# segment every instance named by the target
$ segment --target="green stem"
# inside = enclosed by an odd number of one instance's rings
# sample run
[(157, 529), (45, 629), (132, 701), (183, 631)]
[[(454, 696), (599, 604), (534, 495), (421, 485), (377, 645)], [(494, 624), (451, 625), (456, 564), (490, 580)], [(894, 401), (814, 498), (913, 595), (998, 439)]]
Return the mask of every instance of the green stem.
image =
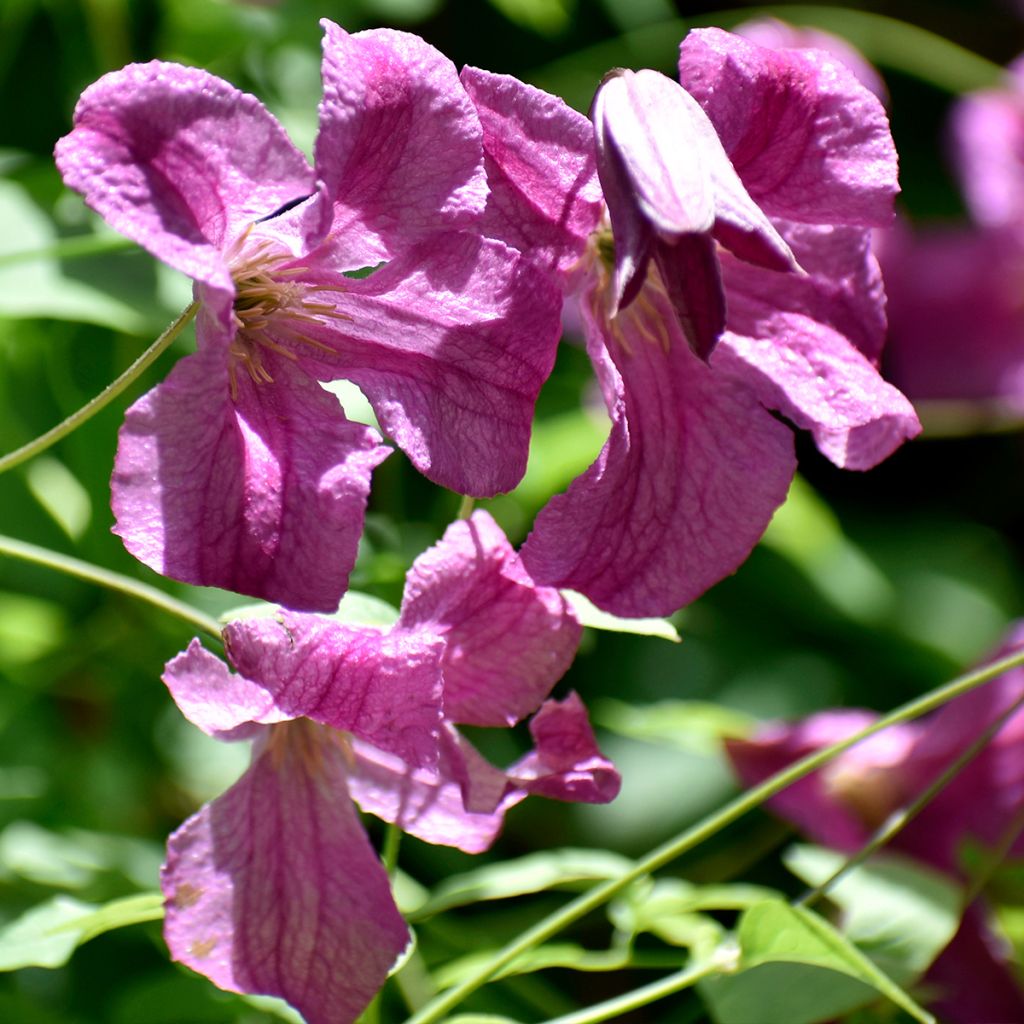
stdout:
[(194, 302), (184, 310), (148, 349), (144, 352), (117, 378), (98, 395), (58, 425), (32, 441), (0, 458), (0, 474), (35, 456), (66, 436), (101, 410), (136, 380), (174, 341), (198, 310), (198, 303)]
[(843, 877), (891, 840), (915, 817), (975, 758), (979, 755), (1011, 716), (1019, 710), (1024, 701), (1023, 696), (1003, 712), (910, 803), (890, 814), (861, 848), (844, 862), (842, 866), (828, 878), (807, 892), (796, 901), (797, 906), (810, 906), (829, 892)]
[(215, 620), (189, 605), (174, 598), (159, 589), (115, 572), (100, 568), (82, 560), (12, 538), (0, 535), (0, 554), (47, 567), (119, 592), (146, 602), (178, 618), (218, 640), (221, 640), (221, 628)]
[(382, 848), (381, 859), (389, 877), (393, 876), (397, 868), (399, 847), (403, 832), (395, 823), (391, 823), (386, 826)]
[(471, 516), (475, 503), (475, 498), (468, 495), (462, 496), (456, 519), (465, 520)]
[(456, 986), (448, 990), (407, 1020), (406, 1024), (432, 1024), (484, 984), (511, 961), (596, 909), (638, 879), (662, 867), (706, 840), (800, 779), (808, 775), (863, 740), (893, 725), (916, 718), (1024, 663), (1024, 651), (1018, 651), (959, 677), (930, 693), (906, 703), (850, 737), (804, 757), (731, 801), (726, 805), (652, 851), (623, 875), (595, 886), (525, 931), (496, 954), (493, 959)]
[(702, 978), (719, 971), (720, 965), (712, 961), (698, 964), (679, 971), (657, 981), (576, 1012), (550, 1019), (546, 1024), (595, 1024), (612, 1019), (675, 993), (693, 985)]

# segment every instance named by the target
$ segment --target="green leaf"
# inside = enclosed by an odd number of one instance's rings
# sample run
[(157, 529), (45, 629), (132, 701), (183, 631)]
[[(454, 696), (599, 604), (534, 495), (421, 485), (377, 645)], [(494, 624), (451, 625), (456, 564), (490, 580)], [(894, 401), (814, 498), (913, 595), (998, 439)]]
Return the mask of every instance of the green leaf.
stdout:
[(29, 966), (55, 968), (64, 965), (78, 946), (105, 932), (132, 924), (163, 918), (163, 898), (161, 893), (153, 892), (115, 900), (101, 907), (64, 896), (57, 896), (30, 910), (0, 930), (0, 970), (8, 971)]
[[(935, 1024), (934, 1018), (918, 1005), (853, 944), (819, 916), (804, 908), (791, 906), (779, 899), (769, 899), (751, 907), (742, 914), (738, 927), (736, 956), (731, 972), (702, 982), (701, 991), (720, 1024), (747, 1024), (770, 1005), (774, 1018), (792, 1024), (811, 1024), (832, 1019), (871, 1001), (879, 992), (922, 1024)], [(814, 972), (827, 972), (825, 978)]]
[(0, 222), (5, 227), (0, 236), (0, 317), (44, 317), (89, 322), (132, 333), (142, 333), (148, 323), (135, 309), (84, 283), (64, 276), (56, 255), (57, 237), (51, 222), (21, 187), (11, 181), (0, 181)]
[(489, 0), (490, 3), (512, 21), (526, 28), (531, 29), (540, 34), (553, 35), (563, 31), (569, 24), (570, 11), (573, 6), (572, 0)]
[[(917, 979), (955, 935), (961, 916), (962, 889), (947, 877), (917, 862), (890, 854), (884, 854), (854, 868), (829, 889), (826, 897), (843, 910), (842, 932), (898, 983), (907, 984)], [(842, 867), (847, 858), (834, 851), (807, 845), (798, 845), (787, 850), (782, 859), (791, 872), (812, 887), (823, 883)]]
[(563, 595), (581, 624), (587, 627), (606, 631), (628, 633), (641, 636), (657, 637), (677, 643), (682, 641), (675, 626), (667, 618), (626, 618), (613, 615), (598, 608), (582, 594), (569, 590), (562, 590)]
[(613, 699), (604, 699), (595, 704), (593, 713), (594, 721), (610, 731), (639, 740), (670, 745), (690, 753), (705, 755), (718, 753), (723, 738), (747, 738), (757, 725), (757, 719), (747, 713), (708, 702), (673, 700), (666, 700), (643, 706), (637, 706)]
[(542, 891), (560, 886), (619, 877), (632, 868), (632, 862), (624, 857), (607, 851), (565, 848), (542, 852), (503, 862), (451, 877), (438, 886), (424, 904), (409, 911), (411, 920), (419, 920), (456, 906), (488, 900), (503, 899)]

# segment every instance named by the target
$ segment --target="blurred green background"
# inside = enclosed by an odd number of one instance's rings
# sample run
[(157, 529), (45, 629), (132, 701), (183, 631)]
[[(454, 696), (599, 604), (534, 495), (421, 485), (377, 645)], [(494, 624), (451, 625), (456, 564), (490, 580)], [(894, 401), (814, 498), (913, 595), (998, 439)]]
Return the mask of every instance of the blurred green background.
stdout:
[[(668, 0), (299, 0), (250, 4), (193, 0), (0, 0), (0, 451), (12, 450), (68, 415), (115, 377), (189, 301), (189, 284), (107, 231), (59, 181), (50, 157), (81, 89), (107, 70), (152, 56), (201, 66), (261, 96), (305, 149), (313, 142), (319, 93), (319, 17), (329, 17), (351, 30), (381, 25), (415, 30), (456, 61), (517, 75), (585, 109), (603, 72), (616, 65), (670, 70), (687, 25), (732, 24), (766, 10), (845, 33), (880, 65), (890, 90), (893, 128), (902, 162), (903, 208), (917, 219), (958, 217), (962, 206), (943, 154), (944, 118), (956, 93), (993, 82), (993, 67), (904, 26), (924, 28), (1002, 65), (1024, 46), (1024, 21), (1010, 2), (902, 2), (799, 8), (673, 3)], [(400, 848), (402, 869), (427, 888), (483, 864), (555, 846), (593, 847), (635, 857), (724, 800), (735, 788), (717, 745), (722, 732), (746, 730), (754, 718), (794, 716), (840, 703), (886, 709), (943, 681), (990, 650), (1020, 608), (1024, 447), (1019, 433), (916, 443), (870, 474), (841, 473), (800, 439), (802, 478), (766, 538), (740, 572), (676, 617), (683, 643), (588, 631), (580, 657), (560, 688), (581, 691), (624, 778), (623, 795), (609, 808), (567, 807), (533, 799), (515, 809), (493, 854), (474, 858), (407, 839)], [(95, 903), (154, 889), (165, 835), (242, 770), (247, 751), (207, 740), (181, 718), (158, 679), (162, 665), (191, 639), (186, 626), (126, 597), (0, 555), (0, 925), (58, 893)], [(112, 932), (84, 945), (65, 966), (0, 973), (0, 1020), (7, 1024), (182, 1024), (280, 1019), (170, 964), (155, 921)], [(239, 599), (167, 583), (133, 562), (110, 532), (108, 480), (124, 397), (58, 446), (0, 479), (0, 531), (146, 580), (216, 614)], [(569, 343), (542, 397), (530, 473), (515, 494), (485, 504), (519, 540), (541, 502), (586, 466), (603, 439), (586, 357)], [(418, 478), (398, 452), (378, 471), (354, 587), (397, 603), (406, 567), (454, 516), (459, 500)], [(565, 898), (551, 893), (455, 912), (423, 925), (419, 949), (429, 965), (498, 943)], [(642, 971), (624, 977), (554, 971), (492, 985), (475, 1006), (538, 1020), (650, 980)], [(792, 886), (768, 855), (788, 841), (784, 826), (758, 814), (671, 870), (701, 882), (747, 877)], [(701, 1020), (700, 1004), (686, 994), (626, 1020)], [(506, 733), (474, 736), (498, 763), (514, 760), (524, 737)], [(132, 390), (131, 400), (160, 379), (191, 340), (186, 337)], [(576, 939), (607, 937), (608, 923), (599, 919), (578, 930)], [(400, 1004), (389, 994), (383, 1019), (401, 1019)], [(862, 17), (863, 10), (898, 20), (903, 26)]]

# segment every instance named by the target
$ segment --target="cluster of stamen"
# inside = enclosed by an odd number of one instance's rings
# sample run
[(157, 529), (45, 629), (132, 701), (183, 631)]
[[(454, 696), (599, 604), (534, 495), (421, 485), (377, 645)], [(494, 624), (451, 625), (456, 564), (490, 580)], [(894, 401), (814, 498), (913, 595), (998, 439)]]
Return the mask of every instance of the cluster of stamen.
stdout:
[(310, 285), (300, 279), (310, 268), (279, 248), (271, 239), (264, 239), (247, 246), (248, 231), (234, 245), (228, 255), (228, 263), (235, 286), (233, 316), (236, 332), (229, 349), (229, 373), (232, 397), (237, 398), (236, 366), (241, 365), (255, 384), (272, 383), (274, 378), (264, 364), (263, 353), (268, 350), (291, 361), (297, 361), (298, 354), (291, 346), (308, 346), (327, 353), (334, 352), (329, 346), (309, 336), (308, 325), (319, 325), (326, 319), (351, 319), (338, 311), (333, 303), (310, 297), (311, 292), (345, 291), (344, 285), (319, 282)]
[(637, 334), (645, 341), (657, 346), (667, 354), (671, 345), (671, 338), (663, 316), (652, 301), (653, 294), (667, 295), (660, 273), (653, 261), (649, 265), (643, 286), (628, 307), (611, 314), (610, 296), (615, 260), (614, 240), (610, 227), (605, 224), (591, 236), (591, 256), (600, 282), (594, 291), (592, 309), (596, 318), (604, 321), (608, 332), (627, 354), (633, 355), (633, 349), (622, 326), (627, 318)]
[(340, 750), (347, 764), (351, 767), (354, 763), (355, 758), (349, 733), (302, 718), (271, 725), (267, 742), (270, 756), (275, 769), (279, 772), (288, 759), (296, 760), (305, 777), (314, 778), (323, 775), (329, 752), (333, 749)]

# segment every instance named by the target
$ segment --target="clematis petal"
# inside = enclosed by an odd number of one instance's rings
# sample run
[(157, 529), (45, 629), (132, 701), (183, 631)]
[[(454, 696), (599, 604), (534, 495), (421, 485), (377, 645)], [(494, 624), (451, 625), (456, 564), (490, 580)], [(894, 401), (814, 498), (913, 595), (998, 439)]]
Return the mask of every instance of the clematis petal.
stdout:
[(1020, 300), (1020, 283), (1024, 278), (1024, 246), (1015, 231), (947, 228), (923, 232), (895, 231), (888, 233), (880, 250), (889, 294), (888, 312), (890, 331), (885, 357), (886, 374), (911, 398), (1002, 402), (1017, 414), (1024, 410), (1024, 312)]
[(410, 768), (395, 758), (358, 741), (354, 744), (355, 762), (349, 773), (351, 794), (363, 809), (430, 843), (454, 846), (472, 854), (487, 849), (501, 830), (506, 812), (532, 793), (557, 800), (602, 803), (611, 801), (618, 793), (621, 781), (616, 769), (598, 750), (584, 707), (575, 693), (560, 702), (547, 700), (529, 724), (536, 748), (504, 773), (493, 767), (450, 725), (442, 734), (442, 755), (437, 775)]
[(886, 116), (878, 99), (858, 82), (852, 73), (825, 52), (816, 50), (771, 50), (717, 28), (691, 30), (680, 47), (680, 79), (684, 88), (701, 104), (714, 126), (735, 169), (753, 200), (770, 216), (814, 223), (883, 226), (891, 222), (897, 183), (897, 162)]
[(820, 451), (840, 468), (863, 470), (873, 467), (921, 429), (916, 413), (901, 392), (883, 380), (872, 364), (838, 332), (800, 313), (765, 312), (758, 338), (728, 332), (724, 335), (713, 358), (716, 371), (745, 383), (767, 407), (779, 411), (799, 427), (810, 430)]
[[(484, 209), (486, 190), (480, 125), (451, 61), (414, 34), (381, 29), (351, 35), (324, 18), (323, 100), (320, 107), (320, 130), (315, 147), (316, 168), (335, 210), (329, 243), (343, 269), (373, 264), (395, 253), (397, 246), (410, 244), (446, 225), (461, 224)], [(310, 249), (324, 240), (312, 234), (308, 239)]]
[[(892, 811), (917, 794), (913, 785), (904, 778), (901, 769), (919, 734), (918, 725), (911, 723), (884, 730), (851, 748), (819, 771), (791, 785), (770, 800), (769, 805), (817, 841), (843, 851), (857, 850)], [(751, 739), (725, 741), (728, 755), (742, 782), (751, 787), (804, 756), (852, 736), (877, 720), (876, 713), (855, 709), (842, 709), (818, 713), (796, 723), (768, 723)]]
[(411, 634), (399, 628), (385, 635), (374, 629), (345, 626), (330, 618), (281, 612), (278, 618), (240, 620), (225, 626), (224, 639), (230, 660), (238, 671), (268, 691), (278, 712), (290, 717), (303, 717), (354, 734), (416, 765), (435, 764), (442, 711), (441, 640), (428, 634)]
[(464, 233), (445, 233), (413, 247), (363, 280), (349, 280), (335, 302), (343, 319), (329, 331), (310, 325), (309, 335), (338, 354), (336, 358), (313, 355), (300, 360), (318, 379), (350, 378), (366, 393), (385, 432), (401, 446), (418, 470), (438, 484), (464, 494), (487, 496), (514, 488), (525, 471), (534, 407), (541, 385), (550, 373), (560, 332), (560, 296), (554, 284), (525, 258), (500, 243)]
[(351, 1024), (383, 984), (389, 969), (408, 942), (408, 931), (394, 904), (387, 876), (369, 843), (345, 790), (345, 757), (342, 748), (301, 722), (275, 726), (269, 746), (256, 753), (252, 766), (230, 790), (196, 814), (171, 836), (161, 882), (166, 901), (165, 936), (173, 957), (228, 991), (276, 995), (293, 1004), (310, 1024)]
[[(454, 774), (434, 773), (411, 767), (399, 758), (357, 740), (352, 743), (356, 761), (349, 771), (349, 787), (352, 797), (364, 811), (396, 825), (407, 833), (432, 844), (451, 846), (469, 853), (479, 853), (489, 848), (501, 831), (504, 818), (503, 809), (476, 813), (466, 809), (462, 788)], [(504, 791), (505, 777), (481, 759), (489, 782), (496, 773), (500, 784), (499, 797)]]
[(443, 662), (445, 718), (450, 721), (481, 726), (509, 726), (522, 719), (539, 705), (572, 662), (582, 632), (562, 596), (552, 588), (535, 586), (503, 532), (486, 511), (475, 511), (470, 520), (450, 525), (439, 543), (417, 558), (407, 576), (399, 625), (409, 630), (418, 630), (445, 638)]
[(621, 786), (621, 779), (613, 764), (599, 751), (583, 702), (573, 691), (563, 701), (547, 700), (530, 722), (530, 730), (536, 748), (511, 767), (507, 772), (515, 787), (526, 792), (564, 801), (607, 803), (617, 796)]
[(760, 406), (753, 394), (714, 373), (691, 352), (661, 291), (647, 288), (642, 298), (608, 325), (601, 316), (598, 293), (585, 294), (582, 306), (591, 358), (608, 385), (613, 430), (597, 461), (562, 494), (553, 498), (539, 514), (521, 555), (526, 569), (537, 582), (581, 591), (599, 606), (622, 616), (668, 615), (737, 568), (748, 555), (786, 493), (795, 468), (791, 433)]
[(683, 333), (695, 354), (704, 361), (709, 358), (726, 324), (726, 299), (721, 277), (716, 244), (709, 235), (695, 235), (683, 238), (673, 245), (659, 243), (655, 248), (655, 261), (663, 285)]
[(539, 266), (567, 273), (583, 254), (589, 237), (602, 218), (603, 202), (596, 171), (593, 130), (587, 118), (567, 106), (561, 99), (505, 75), (498, 75), (467, 66), (461, 73), (461, 81), (476, 108), (483, 126), (489, 194), (481, 228), (488, 236), (502, 240), (527, 255)]
[(210, 348), (180, 360), (167, 379), (129, 408), (121, 430), (112, 483), (112, 505), (117, 522), (115, 529), (135, 557), (165, 575), (188, 582), (222, 587), (304, 609), (336, 610), (354, 561), (372, 470), (388, 453), (373, 430), (344, 420), (336, 401), (286, 360), (265, 360), (275, 379), (272, 385), (254, 384), (242, 370), (231, 380), (222, 355)]
[(227, 244), (249, 223), (314, 190), (314, 176), (308, 162), (258, 100), (202, 70), (156, 61), (146, 64), (134, 64), (106, 75), (84, 91), (76, 107), (73, 131), (56, 144), (56, 161), (66, 183), (83, 194), (87, 203), (116, 228), (175, 269), (228, 293), (234, 290), (222, 254)]
[(223, 740), (250, 739), (261, 731), (257, 723), (267, 724), (287, 720), (293, 716), (283, 712), (275, 705), (272, 694), (265, 688), (240, 675), (231, 673), (223, 661), (206, 650), (197, 639), (193, 639), (187, 649), (167, 663), (162, 678), (183, 715), (207, 734)]
[(953, 106), (950, 116), (950, 138), (962, 188), (973, 218), (981, 225), (991, 228), (1010, 227), (1019, 232), (1024, 230), (1024, 91), (1024, 59), (1019, 58), (1009, 66), (1004, 86), (965, 95)]

